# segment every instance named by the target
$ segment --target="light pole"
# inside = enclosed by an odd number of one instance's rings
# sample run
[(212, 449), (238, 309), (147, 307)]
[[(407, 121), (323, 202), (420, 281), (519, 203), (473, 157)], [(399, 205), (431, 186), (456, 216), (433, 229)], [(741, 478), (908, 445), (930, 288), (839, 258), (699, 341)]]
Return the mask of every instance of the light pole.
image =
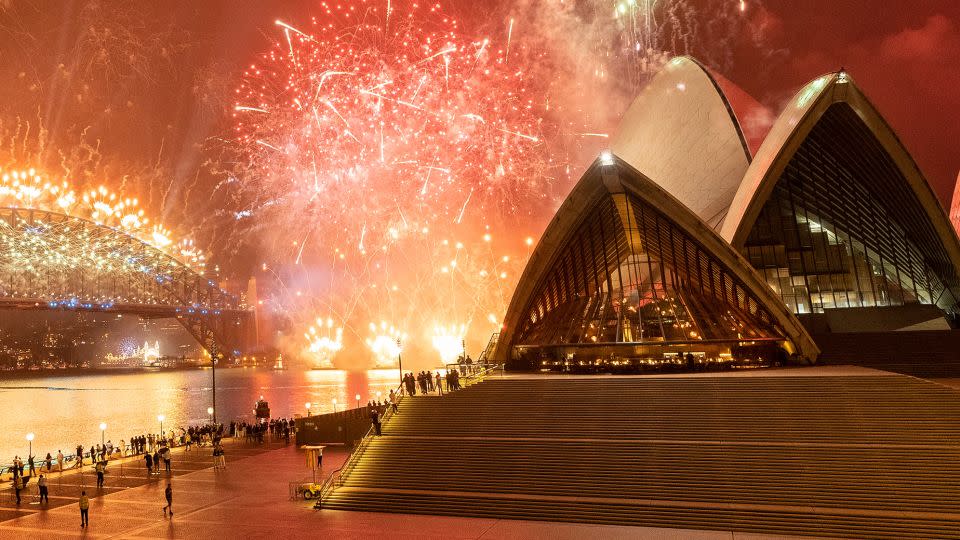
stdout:
[(310, 416), (310, 410), (312, 406), (312, 404), (311, 402), (307, 402), (306, 401), (305, 406), (307, 412), (307, 416)]
[(355, 395), (357, 406), (358, 410), (360, 407), (360, 400), (361, 396), (359, 393)]
[(400, 376), (400, 380), (401, 386), (403, 383), (402, 357), (401, 351), (402, 351), (400, 336), (396, 340), (398, 351), (398, 365)]
[(332, 398), (332, 402), (335, 414), (337, 411), (337, 401), (335, 397), (333, 400)]
[(163, 422), (165, 419), (165, 415), (161, 414), (157, 416), (157, 420), (159, 421), (160, 425), (160, 430), (161, 438), (163, 435)]
[(215, 423), (215, 419), (214, 414), (215, 409), (212, 407), (207, 407), (207, 412), (210, 417), (211, 421), (211, 423)]
[(107, 427), (107, 424), (103, 422), (102, 421), (99, 425), (99, 429), (101, 430), (102, 440), (102, 445), (105, 446), (105, 431)]
[(25, 437), (29, 444), (29, 448), (28, 457), (32, 456), (32, 441), (34, 440), (35, 436), (33, 432), (29, 432), (31, 433), (27, 433)]
[(217, 358), (216, 345), (215, 343), (211, 345), (212, 383), (212, 406), (208, 410), (212, 419), (212, 423), (216, 423), (215, 409), (216, 405), (216, 381), (215, 377)]

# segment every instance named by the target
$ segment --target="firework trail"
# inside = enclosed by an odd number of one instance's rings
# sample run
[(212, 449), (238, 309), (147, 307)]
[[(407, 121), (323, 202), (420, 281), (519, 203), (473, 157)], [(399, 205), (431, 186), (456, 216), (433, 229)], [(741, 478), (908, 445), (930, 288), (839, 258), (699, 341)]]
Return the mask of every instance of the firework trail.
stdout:
[[(521, 66), (508, 61), (507, 43), (463, 34), (457, 21), (439, 7), (393, 2), (368, 1), (345, 6), (322, 3), (324, 13), (305, 24), (277, 21), (278, 38), (273, 47), (245, 70), (234, 107), (236, 138), (247, 159), (243, 180), (263, 203), (251, 212), (275, 230), (270, 248), (281, 266), (292, 260), (307, 270), (278, 302), (305, 317), (318, 312), (334, 313), (345, 323), (347, 340), (377, 342), (363, 330), (376, 321), (405, 321), (390, 332), (408, 335), (427, 352), (438, 328), (467, 330), (476, 319), (478, 336), (495, 330), (506, 306), (501, 286), (488, 287), (490, 281), (515, 279), (517, 272), (501, 270), (502, 258), (491, 253), (488, 233), (553, 203), (550, 188), (541, 185), (551, 164), (543, 134), (544, 95)], [(511, 33), (510, 56), (530, 55)], [(523, 250), (522, 238), (507, 249)], [(370, 346), (378, 362), (382, 347)]]

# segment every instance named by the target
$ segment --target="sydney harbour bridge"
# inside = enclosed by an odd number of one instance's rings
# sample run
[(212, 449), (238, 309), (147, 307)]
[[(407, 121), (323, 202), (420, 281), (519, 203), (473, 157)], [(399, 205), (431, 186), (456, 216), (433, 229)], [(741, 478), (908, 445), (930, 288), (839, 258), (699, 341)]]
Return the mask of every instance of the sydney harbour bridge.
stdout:
[(239, 298), (224, 291), (217, 284), (175, 257), (119, 229), (79, 217), (42, 209), (0, 207), (0, 310), (53, 310), (131, 314), (144, 318), (176, 318), (213, 358), (237, 357), (244, 350), (252, 315)]

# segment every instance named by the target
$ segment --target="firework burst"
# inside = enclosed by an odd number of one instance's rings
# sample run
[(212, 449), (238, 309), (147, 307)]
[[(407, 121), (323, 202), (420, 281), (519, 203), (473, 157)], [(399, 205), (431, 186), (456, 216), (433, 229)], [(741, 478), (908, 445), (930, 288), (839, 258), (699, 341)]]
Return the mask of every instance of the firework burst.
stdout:
[(315, 304), (295, 311), (336, 313), (357, 343), (376, 339), (363, 336), (369, 321), (404, 320), (413, 340), (429, 352), (436, 320), (457, 321), (463, 335), (472, 321), (478, 321), (487, 338), (505, 309), (504, 282), (517, 274), (501, 267), (523, 248), (521, 240), (505, 254), (493, 254), (491, 232), (506, 226), (515, 235), (518, 219), (552, 202), (551, 190), (541, 184), (551, 160), (543, 140), (545, 100), (520, 64), (512, 65), (509, 58), (537, 54), (489, 38), (464, 36), (457, 21), (439, 6), (367, 1), (344, 5), (321, 4), (325, 12), (302, 25), (277, 20), (278, 41), (244, 72), (234, 108), (236, 139), (247, 159), (243, 178), (258, 197), (252, 215), (274, 228), (271, 251), (282, 264), (299, 265), (315, 279), (279, 301), (279, 305)]

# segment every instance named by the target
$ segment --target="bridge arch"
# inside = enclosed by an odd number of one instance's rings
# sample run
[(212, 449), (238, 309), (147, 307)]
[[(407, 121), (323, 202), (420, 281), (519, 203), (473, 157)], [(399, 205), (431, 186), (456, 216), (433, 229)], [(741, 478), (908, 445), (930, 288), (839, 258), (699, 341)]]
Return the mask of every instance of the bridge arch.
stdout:
[(65, 310), (134, 314), (147, 318), (176, 318), (212, 356), (235, 356), (245, 348), (246, 330), (251, 313), (238, 298), (222, 290), (211, 280), (201, 275), (174, 257), (121, 230), (79, 217), (42, 209), (3, 207), (0, 211), (0, 309)]

